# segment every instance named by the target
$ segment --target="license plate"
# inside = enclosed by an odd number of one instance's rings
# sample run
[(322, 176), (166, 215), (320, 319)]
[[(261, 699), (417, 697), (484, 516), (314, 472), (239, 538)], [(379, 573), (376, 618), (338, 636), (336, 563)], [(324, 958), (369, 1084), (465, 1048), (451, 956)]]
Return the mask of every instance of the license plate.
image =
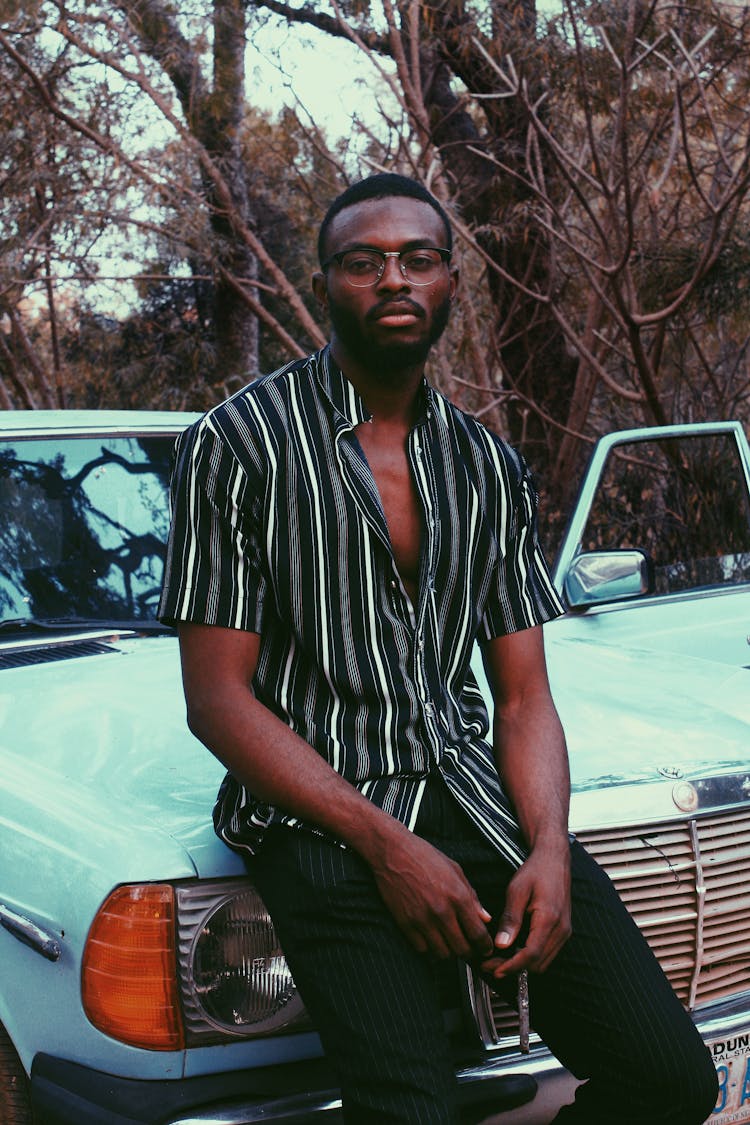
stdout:
[(705, 1125), (743, 1125), (750, 1122), (750, 1031), (711, 1041), (707, 1044), (714, 1060), (719, 1081), (719, 1095), (716, 1107)]

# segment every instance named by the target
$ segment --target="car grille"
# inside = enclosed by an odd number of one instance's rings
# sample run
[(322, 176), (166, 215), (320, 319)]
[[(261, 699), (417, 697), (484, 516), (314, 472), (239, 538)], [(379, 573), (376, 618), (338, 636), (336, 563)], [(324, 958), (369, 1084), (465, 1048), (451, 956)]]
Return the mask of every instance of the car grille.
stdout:
[[(580, 833), (579, 840), (611, 876), (624, 902), (645, 935), (682, 1002), (690, 1010), (725, 998), (750, 987), (750, 951), (747, 938), (750, 927), (750, 809), (733, 807), (730, 811), (683, 820)], [(518, 1042), (516, 1014), (477, 978), (470, 978), (474, 1010), (482, 1039), (487, 1047), (506, 1047)]]

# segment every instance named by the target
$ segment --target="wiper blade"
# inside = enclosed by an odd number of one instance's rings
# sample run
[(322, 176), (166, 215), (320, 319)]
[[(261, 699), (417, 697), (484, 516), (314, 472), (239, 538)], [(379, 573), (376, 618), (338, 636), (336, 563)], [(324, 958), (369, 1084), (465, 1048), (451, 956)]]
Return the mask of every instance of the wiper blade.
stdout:
[(0, 632), (28, 631), (33, 632), (57, 632), (68, 629), (91, 629), (157, 633), (174, 633), (173, 628), (154, 619), (137, 620), (133, 619), (101, 619), (72, 616), (64, 617), (34, 618), (17, 618), (0, 621)]
[(4, 632), (23, 631), (27, 630), (32, 631), (43, 631), (48, 629), (59, 628), (59, 625), (54, 625), (47, 621), (42, 619), (28, 618), (17, 618), (13, 619), (6, 619), (0, 622), (0, 631)]

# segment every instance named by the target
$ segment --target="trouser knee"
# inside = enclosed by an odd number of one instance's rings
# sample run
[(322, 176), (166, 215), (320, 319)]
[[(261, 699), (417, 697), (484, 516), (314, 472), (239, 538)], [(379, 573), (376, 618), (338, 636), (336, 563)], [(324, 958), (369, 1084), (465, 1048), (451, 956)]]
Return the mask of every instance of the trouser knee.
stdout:
[(707, 1050), (698, 1050), (687, 1065), (661, 1074), (660, 1088), (664, 1106), (670, 1115), (666, 1119), (676, 1125), (702, 1125), (716, 1108), (719, 1095), (719, 1084), (716, 1070)]

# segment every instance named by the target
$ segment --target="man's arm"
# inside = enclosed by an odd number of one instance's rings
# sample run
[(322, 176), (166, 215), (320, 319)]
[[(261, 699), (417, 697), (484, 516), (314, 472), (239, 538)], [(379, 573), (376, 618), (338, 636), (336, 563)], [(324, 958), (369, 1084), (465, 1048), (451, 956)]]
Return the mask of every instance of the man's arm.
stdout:
[(486, 927), (490, 919), (459, 866), (366, 799), (310, 746), (255, 698), (251, 686), (258, 659), (261, 638), (258, 634), (212, 626), (184, 624), (179, 627), (183, 679), (190, 729), (245, 787), (262, 800), (324, 830), (354, 848), (370, 866), (383, 899), (407, 937), (418, 950), (444, 956), (455, 954), (467, 958), (490, 955), (492, 944)]
[(541, 625), (490, 641), (482, 651), (495, 703), (494, 730), (494, 750), (500, 778), (514, 805), (531, 853), (509, 884), (504, 912), (498, 923), (495, 944), (500, 951), (512, 948), (525, 921), (529, 928), (522, 947), (510, 957), (498, 955), (486, 961), (482, 967), (500, 977), (527, 968), (537, 973), (545, 970), (570, 936), (570, 872), (568, 818), (570, 785), (567, 753), (563, 730), (552, 699), (547, 676)]

